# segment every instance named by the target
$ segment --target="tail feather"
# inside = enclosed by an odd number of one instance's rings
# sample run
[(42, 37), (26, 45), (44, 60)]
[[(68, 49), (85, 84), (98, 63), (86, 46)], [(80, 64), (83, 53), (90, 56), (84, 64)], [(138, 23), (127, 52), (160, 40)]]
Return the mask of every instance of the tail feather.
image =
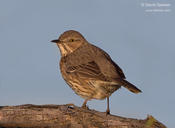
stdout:
[(134, 85), (127, 81), (123, 79), (121, 79), (119, 80), (121, 85), (129, 90), (134, 93), (138, 93), (143, 92)]

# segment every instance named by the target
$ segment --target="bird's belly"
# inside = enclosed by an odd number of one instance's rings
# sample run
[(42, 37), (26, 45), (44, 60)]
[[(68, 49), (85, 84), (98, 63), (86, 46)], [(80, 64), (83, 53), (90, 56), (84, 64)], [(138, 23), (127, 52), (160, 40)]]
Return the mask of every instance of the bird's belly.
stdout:
[(108, 97), (119, 88), (121, 87), (116, 85), (115, 86), (113, 85), (105, 85), (99, 84), (99, 81), (94, 80), (90, 80), (82, 79), (78, 77), (74, 77), (67, 75), (67, 77), (64, 76), (64, 78), (67, 83), (72, 89), (75, 93), (85, 99), (99, 99), (101, 100), (106, 98), (107, 97)]
[(102, 85), (98, 88), (98, 92), (97, 90), (96, 95), (94, 95), (94, 99), (100, 99), (101, 100), (106, 98), (107, 97), (112, 96), (110, 95), (121, 87), (117, 85)]
[(72, 89), (75, 93), (85, 99), (101, 99), (101, 100), (106, 98), (107, 97), (108, 97), (115, 91), (119, 88), (120, 88), (120, 86), (114, 85), (109, 82), (105, 82), (95, 79), (90, 79), (79, 77), (75, 74), (71, 73), (71, 74), (66, 72), (64, 69), (65, 68), (64, 65), (60, 65), (61, 72), (63, 77), (66, 82)]

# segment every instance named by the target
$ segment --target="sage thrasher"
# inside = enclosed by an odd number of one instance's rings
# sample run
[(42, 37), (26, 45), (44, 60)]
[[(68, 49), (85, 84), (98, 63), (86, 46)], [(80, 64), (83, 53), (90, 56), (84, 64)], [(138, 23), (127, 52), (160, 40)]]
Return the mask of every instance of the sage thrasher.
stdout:
[(56, 40), (55, 40), (50, 41), (56, 43), (59, 48), (61, 53), (60, 68), (62, 75), (64, 79), (67, 83), (75, 92), (77, 94), (83, 98), (85, 99), (85, 100), (82, 106), (86, 108), (86, 104), (88, 100), (95, 99), (99, 99), (101, 100), (107, 98), (107, 107), (106, 114), (110, 114), (109, 105), (109, 96), (114, 92), (120, 88), (121, 86), (126, 88), (130, 91), (134, 93), (138, 93), (142, 91), (125, 79), (125, 76), (122, 70), (110, 57), (106, 52), (96, 46), (95, 46), (91, 44), (78, 32), (73, 30), (70, 30), (65, 32)]

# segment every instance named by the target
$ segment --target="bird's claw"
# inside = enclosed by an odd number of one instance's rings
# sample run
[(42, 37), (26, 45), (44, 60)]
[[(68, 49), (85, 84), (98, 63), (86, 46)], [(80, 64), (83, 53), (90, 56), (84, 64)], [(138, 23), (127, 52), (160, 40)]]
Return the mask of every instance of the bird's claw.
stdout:
[(106, 116), (109, 115), (110, 115), (110, 110), (106, 110)]

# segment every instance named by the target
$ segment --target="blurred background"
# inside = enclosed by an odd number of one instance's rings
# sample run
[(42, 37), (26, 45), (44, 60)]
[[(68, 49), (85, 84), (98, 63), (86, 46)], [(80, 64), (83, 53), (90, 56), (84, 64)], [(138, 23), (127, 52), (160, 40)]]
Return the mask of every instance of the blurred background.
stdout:
[[(73, 29), (82, 33), (88, 41), (98, 46), (108, 52), (112, 59), (123, 69), (128, 81), (134, 84), (144, 92), (136, 95), (123, 88), (115, 92), (110, 99), (110, 106), (112, 114), (134, 118), (143, 119), (149, 114), (153, 116), (170, 128), (174, 128), (175, 124), (174, 120), (175, 96), (174, 90), (175, 90), (174, 82), (175, 78), (175, 25), (175, 16), (174, 7), (175, 1), (169, 0), (165, 2), (171, 4), (169, 12), (146, 12), (145, 10), (152, 7), (145, 7), (147, 3), (152, 3), (156, 1), (152, 0), (90, 0), (86, 1), (78, 0), (36, 0), (25, 1), (23, 0), (0, 0), (0, 105), (39, 104), (62, 104), (73, 103), (78, 106), (82, 106), (83, 99), (76, 95), (63, 80), (60, 73), (59, 66), (60, 54), (56, 45), (51, 43), (50, 41), (57, 38), (62, 33), (67, 30)], [(101, 111), (106, 111), (106, 100), (93, 100), (88, 102), (89, 108)], [(162, 2), (162, 0), (157, 0), (156, 2)]]

